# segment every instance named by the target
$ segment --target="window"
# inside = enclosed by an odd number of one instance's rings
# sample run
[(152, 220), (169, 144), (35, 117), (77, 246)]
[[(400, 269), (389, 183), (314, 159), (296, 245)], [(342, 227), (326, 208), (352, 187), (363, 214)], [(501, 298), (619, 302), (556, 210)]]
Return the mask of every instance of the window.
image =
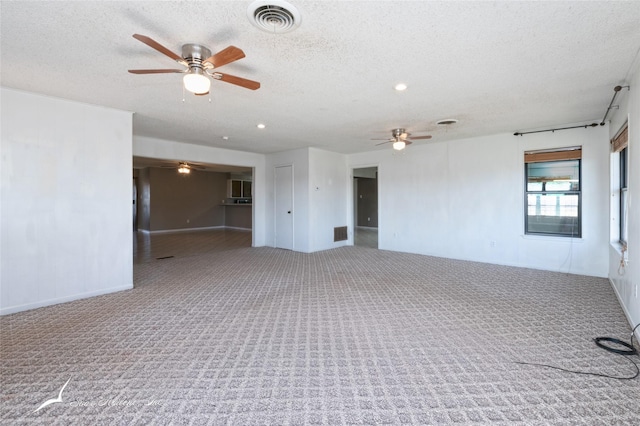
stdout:
[(525, 181), (526, 185), (525, 204), (525, 234), (581, 237), (581, 147), (572, 147), (550, 151), (531, 151), (525, 153)]
[(628, 216), (627, 212), (628, 194), (627, 190), (629, 173), (628, 132), (628, 126), (626, 123), (618, 133), (615, 138), (611, 140), (612, 152), (619, 154), (619, 175), (617, 185), (619, 189), (619, 242), (625, 247), (627, 243), (628, 233)]

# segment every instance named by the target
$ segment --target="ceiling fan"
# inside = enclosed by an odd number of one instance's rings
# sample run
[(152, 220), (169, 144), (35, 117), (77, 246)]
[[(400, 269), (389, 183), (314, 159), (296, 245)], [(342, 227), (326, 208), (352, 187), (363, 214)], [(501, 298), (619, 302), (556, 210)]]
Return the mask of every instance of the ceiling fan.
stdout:
[(170, 164), (159, 166), (162, 168), (166, 168), (177, 169), (178, 173), (183, 174), (189, 174), (193, 170), (205, 170), (204, 167), (194, 163), (190, 163), (182, 161), (180, 161), (177, 165), (173, 164), (169, 165)]
[[(409, 137), (411, 134), (406, 132), (405, 128), (396, 128), (391, 130), (392, 136), (390, 139), (383, 139), (386, 141), (376, 144), (376, 146), (381, 145), (388, 143), (392, 143), (395, 150), (402, 150), (408, 145), (412, 143), (412, 139), (417, 140), (431, 139), (433, 137), (431, 135), (421, 136), (417, 136), (410, 139)], [(382, 139), (372, 139), (375, 140), (384, 140)]]
[(131, 73), (136, 74), (184, 73), (183, 81), (185, 89), (197, 95), (205, 95), (209, 93), (211, 79), (218, 80), (254, 90), (259, 89), (261, 83), (228, 74), (217, 72), (217, 68), (246, 57), (241, 49), (234, 46), (230, 46), (215, 54), (209, 49), (203, 45), (190, 43), (182, 45), (182, 56), (178, 55), (154, 40), (144, 35), (134, 34), (134, 38), (181, 64), (185, 68), (179, 69), (147, 69), (127, 70)]

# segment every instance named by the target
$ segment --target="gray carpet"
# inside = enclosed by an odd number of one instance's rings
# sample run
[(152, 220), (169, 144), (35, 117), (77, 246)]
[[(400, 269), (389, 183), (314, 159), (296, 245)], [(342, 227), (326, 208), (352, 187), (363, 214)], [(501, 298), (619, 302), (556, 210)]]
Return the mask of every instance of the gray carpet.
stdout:
[[(515, 363), (519, 361), (548, 363), (567, 368), (618, 375), (634, 374), (632, 364), (595, 346), (592, 337), (611, 336), (628, 340), (630, 329), (607, 280), (588, 277), (349, 247), (307, 255), (271, 248), (241, 247), (158, 260), (149, 255), (135, 265), (134, 290), (1, 317), (1, 420), (3, 424), (208, 424), (212, 425), (359, 424), (414, 424), (639, 425), (640, 379), (623, 381), (575, 374)], [(34, 412), (44, 401), (57, 397), (67, 379), (61, 401)]]

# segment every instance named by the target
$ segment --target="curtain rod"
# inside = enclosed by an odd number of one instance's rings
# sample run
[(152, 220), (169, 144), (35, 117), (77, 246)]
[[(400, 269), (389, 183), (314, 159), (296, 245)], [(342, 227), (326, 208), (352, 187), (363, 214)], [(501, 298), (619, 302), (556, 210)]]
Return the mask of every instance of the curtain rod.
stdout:
[[(563, 130), (579, 128), (597, 127), (598, 123), (594, 123), (596, 122), (590, 124), (573, 126), (553, 129), (548, 129), (535, 131), (525, 132), (515, 132), (513, 136), (521, 136), (527, 134), (539, 133), (544, 132), (554, 132), (557, 130)], [(618, 93), (622, 88), (626, 88), (630, 91), (630, 86), (616, 86), (614, 89), (614, 94), (608, 107), (603, 118), (599, 124), (602, 126), (603, 126), (608, 115), (610, 110), (614, 108), (618, 108), (618, 106), (614, 106), (613, 104)]]
[(575, 126), (567, 127), (552, 129), (548, 129), (535, 131), (525, 132), (516, 132), (515, 131), (514, 136), (521, 136), (527, 134), (539, 133), (544, 132), (554, 132), (559, 130), (563, 130), (579, 128), (583, 128), (594, 127), (598, 126), (598, 123), (590, 123), (592, 124), (583, 125), (579, 125)]

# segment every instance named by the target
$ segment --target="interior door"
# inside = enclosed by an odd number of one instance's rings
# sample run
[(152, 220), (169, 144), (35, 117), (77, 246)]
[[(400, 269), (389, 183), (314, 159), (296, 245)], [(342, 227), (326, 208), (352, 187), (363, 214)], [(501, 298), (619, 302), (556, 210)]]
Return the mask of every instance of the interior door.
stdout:
[(290, 164), (289, 166), (281, 166), (275, 168), (275, 246), (278, 248), (293, 250), (293, 169)]

